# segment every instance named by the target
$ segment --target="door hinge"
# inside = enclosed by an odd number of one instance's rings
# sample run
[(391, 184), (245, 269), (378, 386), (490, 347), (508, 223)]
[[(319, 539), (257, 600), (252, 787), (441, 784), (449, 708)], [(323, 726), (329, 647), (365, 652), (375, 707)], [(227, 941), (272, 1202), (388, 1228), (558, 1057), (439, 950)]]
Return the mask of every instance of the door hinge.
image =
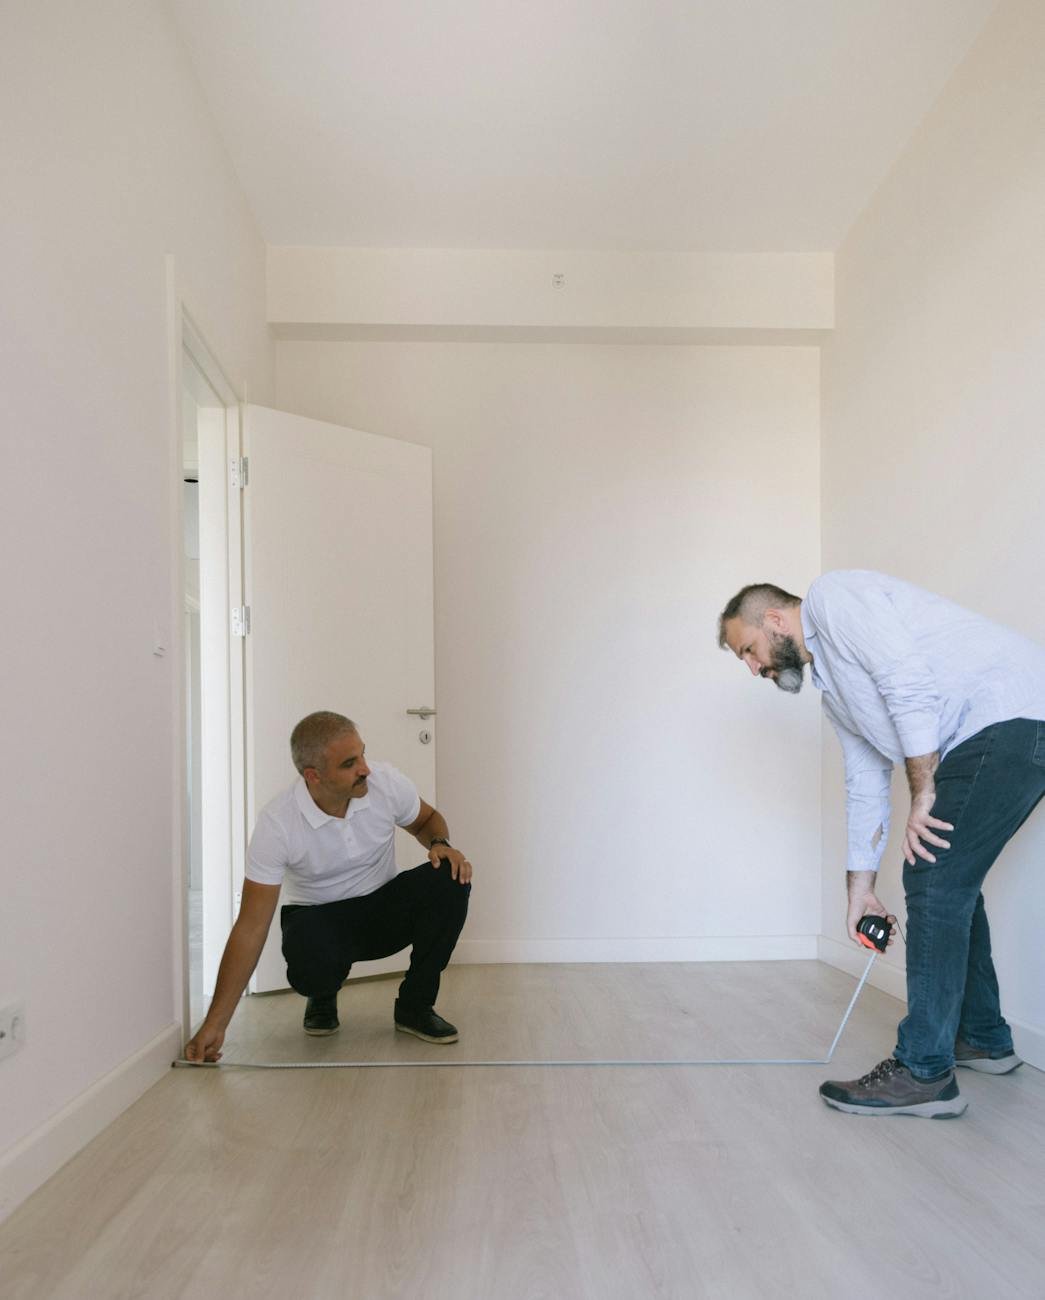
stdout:
[(249, 480), (249, 456), (230, 461), (230, 479), (232, 488), (241, 490), (248, 486)]
[(241, 606), (231, 609), (231, 629), (233, 637), (245, 637), (251, 632), (251, 611), (250, 606)]

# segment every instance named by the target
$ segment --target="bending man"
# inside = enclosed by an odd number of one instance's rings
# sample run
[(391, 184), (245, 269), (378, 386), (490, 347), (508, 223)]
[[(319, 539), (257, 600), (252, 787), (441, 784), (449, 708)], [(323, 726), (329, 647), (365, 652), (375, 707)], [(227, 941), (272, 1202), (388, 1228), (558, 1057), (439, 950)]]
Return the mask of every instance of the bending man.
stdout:
[[(445, 818), (421, 798), (410, 780), (387, 763), (366, 763), (365, 746), (353, 722), (337, 713), (317, 712), (300, 721), (291, 735), (291, 754), (301, 778), (263, 809), (249, 844), (241, 908), (220, 963), (215, 993), (203, 1025), (184, 1049), (187, 1061), (218, 1061), (226, 1029), (264, 946), (282, 885), (285, 891), (281, 910), (282, 946), (289, 984), (307, 998), (303, 1029), (311, 1035), (330, 1035), (338, 1030), (337, 993), (354, 962), (387, 956), (412, 945), (411, 961), (394, 1006), (394, 1028), (438, 1044), (457, 1042), (458, 1030), (433, 1011), (442, 972), (448, 963), (466, 918), (472, 869), (464, 855), (450, 845)], [(409, 831), (429, 853), (429, 862), (397, 875), (393, 841), (397, 825)]]
[(767, 583), (746, 587), (727, 605), (720, 618), (718, 643), (731, 649), (755, 674), (794, 694), (801, 689), (806, 664), (842, 745), (845, 762), (848, 828), (848, 934), (854, 940), (861, 915), (887, 915), (873, 889), (888, 834), (890, 779), (893, 763), (905, 763), (911, 806), (904, 833), (908, 1014), (899, 1027), (894, 1055), (857, 1080), (823, 1083), (819, 1093), (830, 1106), (854, 1113), (953, 1116), (965, 1110), (953, 1072), (954, 1064), (1000, 1075), (1020, 1064), (1001, 1010), (981, 886), (988, 870), (1045, 792), (1045, 650), (1019, 635), (908, 583), (872, 571), (843, 571), (820, 576), (803, 600)]

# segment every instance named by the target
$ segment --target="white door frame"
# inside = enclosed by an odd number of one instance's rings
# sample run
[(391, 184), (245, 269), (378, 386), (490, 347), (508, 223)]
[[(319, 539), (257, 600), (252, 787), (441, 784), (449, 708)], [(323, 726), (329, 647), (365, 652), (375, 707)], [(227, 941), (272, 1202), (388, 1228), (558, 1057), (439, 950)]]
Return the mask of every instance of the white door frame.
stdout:
[[(167, 257), (168, 301), (169, 371), (171, 394), (171, 468), (174, 528), (174, 573), (170, 620), (170, 650), (178, 668), (172, 673), (175, 750), (172, 828), (175, 1018), (182, 1024), (183, 1040), (191, 1034), (188, 898), (189, 848), (183, 831), (187, 796), (185, 770), (187, 688), (182, 665), (185, 652), (183, 627), (184, 567), (182, 556), (182, 434), (181, 403), (186, 377), (182, 350), (188, 353), (224, 406), (224, 467), (221, 478), (226, 485), (228, 535), (226, 600), (229, 608), (242, 603), (242, 531), (240, 493), (231, 480), (229, 459), (238, 460), (240, 444), (240, 399), (191, 315), (177, 289), (173, 257)], [(242, 867), (246, 836), (244, 765), (244, 699), (243, 644), (229, 635), (224, 705), (228, 722), (217, 739), (218, 763), (212, 760), (207, 782), (213, 787), (225, 786), (227, 799), (211, 798), (212, 807), (222, 803), (227, 840), (231, 867), (227, 881), (219, 882), (228, 909), (222, 909), (231, 928), (234, 877), (237, 866)]]

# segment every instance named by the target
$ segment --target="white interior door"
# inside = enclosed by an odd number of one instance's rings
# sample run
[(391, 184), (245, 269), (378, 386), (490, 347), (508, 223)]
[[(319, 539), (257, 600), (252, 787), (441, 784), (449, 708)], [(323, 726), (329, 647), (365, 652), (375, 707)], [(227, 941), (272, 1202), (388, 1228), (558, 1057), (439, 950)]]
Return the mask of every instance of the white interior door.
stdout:
[[(256, 406), (244, 408), (244, 449), (249, 461), (249, 483), (243, 495), (245, 598), (251, 612), (247, 644), (247, 815), (250, 828), (263, 805), (297, 778), (289, 754), (289, 735), (297, 720), (314, 710), (329, 709), (353, 718), (366, 742), (368, 758), (389, 761), (413, 779), (425, 800), (435, 802), (435, 720), (408, 716), (409, 708), (434, 707), (433, 591), (431, 453), (428, 448)], [(250, 988), (262, 992), (286, 987), (277, 915)], [(415, 841), (401, 832), (396, 854), (401, 869), (415, 865), (425, 857)], [(354, 966), (353, 976), (402, 967), (401, 957)]]

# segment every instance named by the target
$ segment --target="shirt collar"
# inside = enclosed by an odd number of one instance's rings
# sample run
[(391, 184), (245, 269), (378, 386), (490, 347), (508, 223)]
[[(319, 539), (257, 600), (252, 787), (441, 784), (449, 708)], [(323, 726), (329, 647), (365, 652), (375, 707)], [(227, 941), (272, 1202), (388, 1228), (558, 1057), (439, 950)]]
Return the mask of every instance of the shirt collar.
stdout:
[(344, 819), (336, 818), (324, 812), (314, 801), (303, 777), (299, 777), (294, 790), (297, 806), (310, 826), (315, 830), (329, 821), (347, 821), (370, 805), (370, 792), (361, 799), (351, 799)]
[(811, 679), (813, 686), (823, 691), (825, 683), (822, 675), (817, 668), (816, 650), (817, 632), (811, 621), (806, 609), (806, 604), (803, 600), (799, 609), (804, 642), (807, 650), (813, 657), (810, 667)]
[(314, 802), (303, 777), (299, 777), (295, 787), (295, 798), (299, 809), (310, 826), (317, 829), (327, 822), (335, 819), (325, 812)]

